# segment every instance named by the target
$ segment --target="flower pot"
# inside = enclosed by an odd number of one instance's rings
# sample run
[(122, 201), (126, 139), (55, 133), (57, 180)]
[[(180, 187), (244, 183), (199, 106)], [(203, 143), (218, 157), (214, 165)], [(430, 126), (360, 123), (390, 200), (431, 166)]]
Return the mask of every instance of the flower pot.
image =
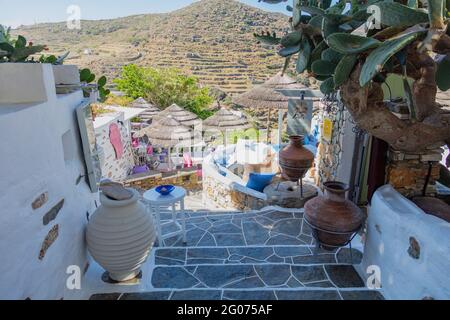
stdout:
[(281, 151), (279, 157), (279, 163), (282, 173), (283, 178), (287, 180), (296, 182), (304, 177), (306, 173), (311, 167), (313, 163), (314, 159), (314, 154), (310, 151), (302, 146), (304, 140), (303, 136), (290, 136), (290, 144)]
[(122, 201), (113, 200), (100, 193), (101, 205), (92, 216), (87, 227), (86, 237), (88, 249), (93, 258), (109, 273), (110, 278), (116, 281), (126, 281), (134, 278), (139, 274), (141, 266), (146, 260), (151, 250), (156, 237), (156, 233), (152, 217), (147, 211), (144, 204), (139, 201), (139, 195), (136, 190), (130, 189), (133, 193), (133, 198)]
[(317, 241), (326, 249), (330, 249), (347, 245), (354, 233), (359, 230), (365, 220), (365, 216), (358, 206), (346, 199), (345, 195), (349, 188), (345, 184), (338, 182), (328, 182), (324, 184), (325, 191), (323, 196), (319, 196), (309, 201), (305, 205), (305, 219), (312, 227), (317, 229), (312, 233)]

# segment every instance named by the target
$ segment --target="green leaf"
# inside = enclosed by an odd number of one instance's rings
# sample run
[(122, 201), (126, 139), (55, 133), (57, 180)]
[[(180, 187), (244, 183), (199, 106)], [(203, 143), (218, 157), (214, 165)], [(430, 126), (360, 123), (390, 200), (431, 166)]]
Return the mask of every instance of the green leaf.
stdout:
[(367, 21), (367, 20), (370, 16), (370, 15), (365, 8), (364, 10), (360, 10), (353, 14), (352, 17), (353, 20), (363, 21)]
[(255, 33), (254, 35), (256, 39), (262, 43), (269, 45), (277, 45), (279, 44), (281, 39), (280, 38), (267, 35), (259, 35)]
[(332, 62), (336, 64), (340, 62), (343, 57), (343, 54), (338, 52), (331, 48), (328, 48), (323, 51), (321, 55), (321, 59), (324, 60)]
[(321, 29), (322, 27), (323, 17), (321, 16), (313, 16), (309, 22), (309, 25), (313, 26), (314, 28)]
[(43, 46), (27, 46), (29, 47), (20, 48), (16, 48), (13, 53), (12, 53), (10, 58), (11, 62), (20, 62), (26, 60), (29, 56), (43, 51), (45, 47)]
[(80, 81), (85, 82), (88, 80), (91, 75), (91, 71), (88, 69), (82, 69), (80, 72)]
[(5, 43), (0, 43), (0, 49), (7, 52), (11, 54), (14, 52), (15, 48), (11, 45), (9, 43), (3, 42)]
[(342, 33), (335, 33), (327, 38), (328, 45), (333, 49), (341, 53), (346, 54), (355, 54), (359, 53), (378, 47), (382, 43), (379, 41), (374, 39), (350, 34)]
[(435, 0), (431, 1), (428, 1), (428, 5), (429, 19), (431, 28), (442, 29), (446, 28), (445, 27), (444, 20), (444, 9), (446, 5), (444, 1), (445, 0)]
[(328, 46), (325, 41), (321, 41), (312, 51), (310, 59), (310, 65), (308, 69), (309, 71), (313, 71), (311, 69), (311, 64), (316, 61), (321, 59), (321, 54), (324, 50), (328, 48)]
[(294, 27), (298, 26), (301, 22), (301, 11), (300, 6), (301, 0), (294, 0), (293, 3), (293, 25)]
[(364, 86), (369, 83), (374, 76), (382, 70), (385, 64), (390, 58), (409, 44), (418, 38), (418, 36), (424, 33), (423, 31), (418, 31), (420, 32), (411, 33), (398, 38), (386, 41), (371, 53), (367, 58), (361, 72), (360, 79), (360, 85)]
[(322, 83), (320, 87), (320, 91), (325, 95), (330, 94), (335, 91), (335, 86), (334, 82), (333, 77), (331, 77), (322, 82)]
[(96, 78), (95, 74), (92, 74), (87, 78), (86, 82), (88, 83), (92, 83), (95, 79)]
[(302, 43), (301, 42), (302, 49), (299, 53), (299, 54), (296, 66), (296, 70), (299, 74), (300, 73), (304, 72), (307, 68), (310, 60), (311, 55), (311, 51), (312, 49), (308, 39), (306, 38), (307, 37), (303, 38)]
[(280, 42), (283, 47), (289, 47), (297, 45), (301, 42), (302, 37), (302, 33), (299, 31), (295, 31), (286, 35), (282, 38)]
[(418, 0), (408, 0), (407, 5), (407, 6), (411, 8), (416, 9), (418, 8)]
[(381, 14), (380, 20), (381, 24), (388, 26), (412, 26), (421, 23), (425, 23), (429, 21), (427, 13), (417, 10), (408, 7), (397, 2), (382, 2), (374, 4), (374, 5), (379, 7)]
[(314, 16), (315, 15), (321, 15), (325, 14), (325, 11), (317, 7), (311, 6), (299, 6), (300, 10), (305, 12), (309, 14)]
[(349, 77), (358, 60), (357, 55), (346, 55), (348, 56), (344, 56), (338, 64), (335, 70), (334, 76), (334, 80), (335, 88), (337, 88), (341, 86)]
[(98, 87), (103, 87), (105, 86), (107, 82), (107, 78), (105, 76), (101, 76), (103, 77), (100, 77), (97, 83), (98, 85)]
[(335, 33), (337, 33), (341, 31), (340, 29), (340, 25), (339, 23), (335, 23), (330, 20), (324, 18), (322, 24), (322, 36), (325, 40), (326, 39), (331, 35)]
[(321, 3), (322, 9), (327, 10), (331, 9), (332, 8), (334, 7), (332, 7), (330, 9), (331, 4), (332, 4), (332, 0), (322, 0)]
[(346, 6), (346, 1), (340, 1), (335, 5), (328, 8), (324, 8), (326, 13), (329, 14), (342, 14)]
[(19, 35), (18, 38), (15, 43), (15, 48), (24, 48), (26, 46), (27, 42), (25, 38), (23, 36)]
[(330, 75), (325, 76), (315, 75), (314, 78), (319, 81), (323, 81), (327, 80), (330, 76)]
[(438, 63), (436, 75), (436, 82), (440, 90), (445, 91), (449, 90), (450, 88), (450, 57), (446, 56), (440, 63)]
[(309, 15), (301, 15), (300, 20), (301, 23), (306, 24), (310, 22), (308, 21), (310, 21), (312, 17)]
[(298, 45), (290, 47), (288, 47), (281, 49), (278, 53), (280, 56), (285, 57), (290, 56), (297, 53), (301, 50), (301, 44), (298, 44)]
[(336, 67), (336, 64), (333, 63), (325, 60), (318, 60), (312, 63), (312, 72), (317, 75), (329, 76), (333, 74)]
[(347, 22), (353, 19), (352, 18), (352, 17), (344, 15), (336, 14), (325, 14), (324, 13), (323, 18), (329, 21), (330, 23), (339, 25)]

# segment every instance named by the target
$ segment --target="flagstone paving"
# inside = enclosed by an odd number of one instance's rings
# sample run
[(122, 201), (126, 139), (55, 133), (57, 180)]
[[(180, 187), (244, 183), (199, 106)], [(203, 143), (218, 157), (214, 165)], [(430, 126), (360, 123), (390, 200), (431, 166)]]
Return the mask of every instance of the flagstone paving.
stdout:
[[(151, 280), (152, 292), (138, 293), (94, 295), (91, 299), (176, 300), (311, 300), (365, 300), (384, 299), (379, 292), (366, 289), (361, 279), (352, 264), (360, 264), (363, 254), (357, 250), (346, 248), (330, 251), (316, 249), (311, 230), (304, 221), (302, 213), (267, 211), (262, 212), (213, 214), (209, 212), (188, 212), (186, 224), (187, 228), (187, 244), (183, 243), (179, 235), (165, 240), (165, 247), (155, 248)], [(163, 220), (171, 219), (171, 213), (167, 212), (162, 215)], [(169, 228), (162, 232), (170, 232)]]

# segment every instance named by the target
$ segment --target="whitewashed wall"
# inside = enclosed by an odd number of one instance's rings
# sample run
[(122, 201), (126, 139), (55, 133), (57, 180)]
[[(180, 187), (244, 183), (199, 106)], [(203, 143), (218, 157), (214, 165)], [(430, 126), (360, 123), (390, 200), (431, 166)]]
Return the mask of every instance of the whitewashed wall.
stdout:
[[(71, 265), (78, 265), (82, 272), (87, 263), (87, 256), (84, 235), (84, 229), (87, 222), (86, 214), (95, 210), (95, 199), (84, 179), (77, 184), (77, 178), (85, 173), (84, 163), (75, 112), (83, 98), (81, 91), (66, 95), (56, 95), (52, 70), (50, 65), (43, 65), (48, 101), (40, 104), (16, 105), (0, 104), (0, 255), (0, 299), (64, 299), (76, 298), (80, 292), (66, 289), (66, 268)], [(42, 245), (50, 230), (57, 228), (59, 234), (40, 261), (39, 257)], [(31, 204), (39, 205), (35, 200), (41, 196), (43, 200), (39, 208), (33, 209)], [(50, 210), (64, 199), (62, 209), (52, 211)], [(28, 89), (18, 86), (17, 91), (18, 96)], [(43, 219), (49, 219), (57, 213), (56, 218), (45, 225)]]
[(370, 267), (369, 274), (373, 274), (374, 266), (379, 268), (381, 279), (382, 291), (386, 299), (420, 299), (450, 299), (450, 223), (436, 217), (425, 214), (422, 210), (388, 185), (378, 189), (373, 198), (369, 212), (367, 232), (361, 274), (367, 276), (366, 272)]

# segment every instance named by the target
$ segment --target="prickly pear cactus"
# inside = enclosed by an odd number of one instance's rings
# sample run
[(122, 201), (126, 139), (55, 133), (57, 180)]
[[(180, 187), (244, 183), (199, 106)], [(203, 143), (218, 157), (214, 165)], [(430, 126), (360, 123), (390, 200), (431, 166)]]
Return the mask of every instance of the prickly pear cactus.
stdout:
[[(450, 143), (450, 114), (444, 113), (436, 101), (437, 88), (444, 91), (450, 89), (450, 1), (444, 0), (421, 1), (415, 0), (342, 0), (335, 2), (327, 0), (293, 0), (287, 9), (292, 13), (291, 32), (278, 39), (270, 36), (269, 42), (280, 46), (279, 54), (288, 60), (284, 67), (297, 56), (296, 70), (322, 82), (321, 89), (324, 94), (329, 94), (339, 90), (347, 107), (360, 126), (375, 136), (386, 141), (396, 149), (404, 151), (415, 151), (423, 149), (430, 145)], [(387, 107), (381, 108), (385, 104), (382, 86), (389, 74), (397, 74), (402, 77), (410, 114), (410, 120), (401, 120), (391, 113)], [(273, 1), (259, 0), (269, 3), (280, 3), (284, 1)]]

